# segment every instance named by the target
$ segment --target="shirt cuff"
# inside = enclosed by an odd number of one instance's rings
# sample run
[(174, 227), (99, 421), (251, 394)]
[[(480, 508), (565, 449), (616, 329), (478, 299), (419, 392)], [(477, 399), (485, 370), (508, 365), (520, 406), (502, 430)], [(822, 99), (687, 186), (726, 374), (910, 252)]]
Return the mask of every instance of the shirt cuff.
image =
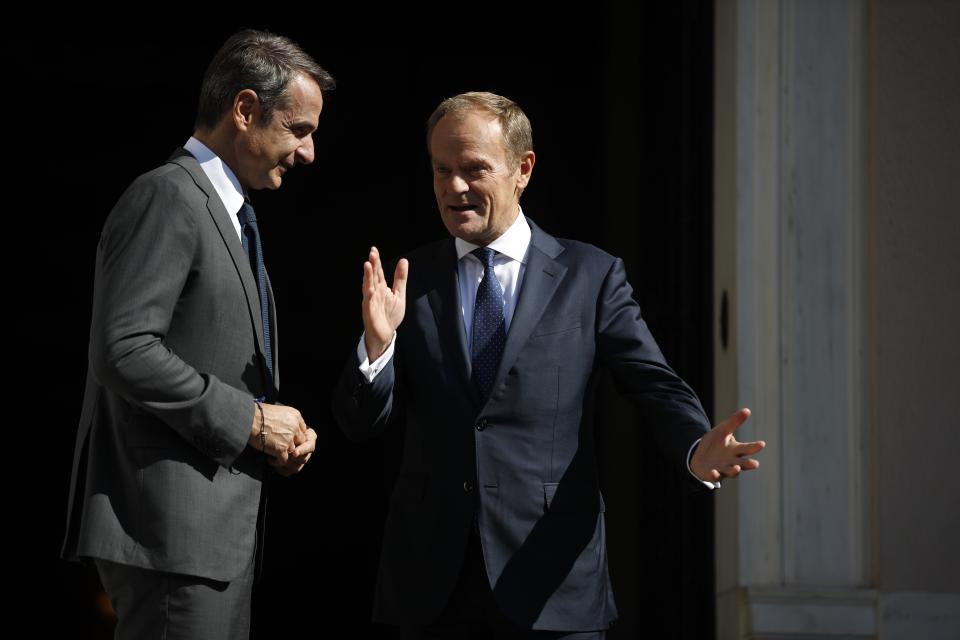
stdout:
[(700, 480), (693, 472), (690, 466), (691, 459), (694, 451), (701, 441), (701, 439), (697, 439), (691, 446), (688, 452), (687, 459), (687, 467), (688, 471), (697, 481), (702, 483), (703, 485), (712, 490), (721, 488), (720, 482), (713, 482)]
[(360, 362), (359, 369), (361, 373), (368, 383), (372, 383), (375, 378), (392, 357), (394, 351), (396, 336), (395, 331), (387, 348), (381, 356), (371, 364), (365, 347), (365, 331), (360, 338), (357, 350), (357, 357)]

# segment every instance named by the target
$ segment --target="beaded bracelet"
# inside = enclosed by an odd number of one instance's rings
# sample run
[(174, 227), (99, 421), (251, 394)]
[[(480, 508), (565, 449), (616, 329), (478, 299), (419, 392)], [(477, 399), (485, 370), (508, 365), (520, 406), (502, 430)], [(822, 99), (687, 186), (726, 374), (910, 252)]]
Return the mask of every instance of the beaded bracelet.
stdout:
[(261, 446), (261, 451), (266, 452), (266, 445), (265, 422), (264, 413), (261, 401), (255, 400), (256, 405), (259, 410), (261, 419), (261, 427), (259, 435)]

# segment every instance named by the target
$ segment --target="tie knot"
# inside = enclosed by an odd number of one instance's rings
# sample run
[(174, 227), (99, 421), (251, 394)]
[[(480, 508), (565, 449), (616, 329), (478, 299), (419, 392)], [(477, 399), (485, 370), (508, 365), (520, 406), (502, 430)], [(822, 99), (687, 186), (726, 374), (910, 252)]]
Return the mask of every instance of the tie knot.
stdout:
[(494, 257), (498, 252), (488, 247), (480, 247), (470, 252), (487, 268), (493, 268), (494, 264)]
[(256, 224), (256, 216), (253, 207), (248, 201), (245, 201), (237, 214), (238, 220), (241, 226), (241, 227), (250, 224)]

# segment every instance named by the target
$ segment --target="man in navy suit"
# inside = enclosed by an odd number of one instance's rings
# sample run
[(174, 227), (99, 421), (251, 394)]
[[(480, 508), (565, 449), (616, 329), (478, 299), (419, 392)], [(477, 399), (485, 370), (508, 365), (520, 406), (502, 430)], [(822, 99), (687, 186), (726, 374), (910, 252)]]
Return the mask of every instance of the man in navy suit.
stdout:
[(451, 238), (419, 248), (397, 264), (392, 287), (386, 281), (376, 247), (364, 265), (362, 312), (365, 332), (343, 372), (333, 403), (338, 422), (348, 437), (360, 440), (377, 434), (397, 412), (406, 423), (403, 459), (386, 526), (374, 610), (376, 620), (403, 625), (410, 637), (601, 638), (617, 614), (608, 577), (603, 500), (599, 488), (590, 400), (599, 368), (609, 368), (620, 392), (635, 401), (655, 442), (693, 486), (709, 484), (759, 466), (750, 456), (764, 447), (762, 442), (738, 443), (732, 434), (750, 413), (744, 408), (713, 429), (693, 391), (670, 369), (642, 319), (620, 260), (588, 244), (551, 237), (524, 215), (518, 203), (535, 164), (530, 123), (516, 103), (491, 93), (466, 93), (443, 101), (429, 119), (427, 139), (438, 207)]

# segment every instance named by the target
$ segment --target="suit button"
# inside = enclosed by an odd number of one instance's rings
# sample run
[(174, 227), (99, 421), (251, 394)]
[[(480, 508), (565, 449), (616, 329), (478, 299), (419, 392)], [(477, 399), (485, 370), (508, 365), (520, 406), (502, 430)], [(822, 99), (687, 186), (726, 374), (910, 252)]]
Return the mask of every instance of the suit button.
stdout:
[(467, 493), (468, 493), (472, 492), (473, 488), (473, 487), (472, 483), (468, 481), (464, 481), (463, 486), (463, 490)]
[(486, 419), (482, 419), (476, 423), (475, 427), (477, 431), (483, 431), (488, 425), (488, 423)]

